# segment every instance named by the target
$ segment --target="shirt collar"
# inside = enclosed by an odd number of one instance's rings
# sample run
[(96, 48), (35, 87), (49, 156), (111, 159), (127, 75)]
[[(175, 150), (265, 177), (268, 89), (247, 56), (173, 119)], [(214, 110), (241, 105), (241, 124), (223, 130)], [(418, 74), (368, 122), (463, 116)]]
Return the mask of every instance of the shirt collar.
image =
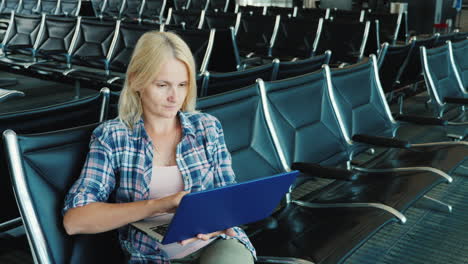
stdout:
[[(179, 110), (178, 115), (183, 131), (183, 135), (190, 135), (194, 137), (195, 137), (195, 129), (193, 125), (190, 121), (185, 112), (180, 111)], [(137, 138), (139, 137), (143, 137), (148, 139), (149, 141), (149, 136), (148, 136), (144, 127), (144, 122), (142, 117), (141, 117), (134, 127), (134, 134)]]

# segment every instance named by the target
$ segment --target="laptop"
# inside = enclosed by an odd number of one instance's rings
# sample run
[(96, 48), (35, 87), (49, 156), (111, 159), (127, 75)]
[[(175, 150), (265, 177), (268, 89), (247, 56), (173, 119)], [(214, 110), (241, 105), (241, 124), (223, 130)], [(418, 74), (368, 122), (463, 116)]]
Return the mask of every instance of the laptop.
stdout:
[(261, 220), (270, 216), (295, 180), (299, 172), (293, 171), (280, 174), (212, 189), (188, 194), (183, 197), (174, 215), (166, 214), (154, 217), (150, 220), (145, 219), (131, 224), (156, 240), (162, 244), (168, 244), (194, 237), (198, 234), (205, 234), (226, 229), (232, 227), (246, 224)]

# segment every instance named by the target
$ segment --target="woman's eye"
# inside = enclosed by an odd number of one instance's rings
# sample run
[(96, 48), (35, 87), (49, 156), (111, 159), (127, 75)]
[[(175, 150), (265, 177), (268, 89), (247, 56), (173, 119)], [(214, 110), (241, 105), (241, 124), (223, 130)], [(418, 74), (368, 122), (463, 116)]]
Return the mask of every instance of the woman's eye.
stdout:
[(187, 83), (183, 83), (179, 84), (179, 87), (186, 87), (187, 85)]
[(156, 86), (159, 87), (163, 88), (167, 86), (166, 84), (162, 83), (157, 83)]

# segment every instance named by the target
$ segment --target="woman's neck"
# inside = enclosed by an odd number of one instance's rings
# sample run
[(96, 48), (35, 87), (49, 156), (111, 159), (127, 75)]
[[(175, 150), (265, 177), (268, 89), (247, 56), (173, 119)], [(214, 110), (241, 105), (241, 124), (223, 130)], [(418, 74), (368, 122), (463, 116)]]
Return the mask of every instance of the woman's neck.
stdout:
[(143, 117), (145, 126), (145, 129), (152, 134), (161, 135), (170, 134), (177, 130), (179, 125), (179, 121), (177, 116), (171, 119), (172, 118), (148, 118), (148, 117), (144, 115)]

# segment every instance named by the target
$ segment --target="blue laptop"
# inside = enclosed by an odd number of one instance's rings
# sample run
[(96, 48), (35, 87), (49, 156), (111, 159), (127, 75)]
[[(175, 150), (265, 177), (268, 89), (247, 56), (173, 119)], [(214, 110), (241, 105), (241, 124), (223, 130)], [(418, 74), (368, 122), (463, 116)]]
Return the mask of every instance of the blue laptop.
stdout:
[(165, 224), (161, 223), (156, 224), (149, 221), (141, 221), (131, 224), (164, 244), (168, 244), (194, 237), (198, 234), (205, 234), (226, 229), (232, 227), (246, 224), (261, 220), (271, 215), (274, 210), (294, 182), (298, 174), (297, 170), (290, 172), (239, 183), (214, 189), (192, 193), (185, 195), (170, 222)]

